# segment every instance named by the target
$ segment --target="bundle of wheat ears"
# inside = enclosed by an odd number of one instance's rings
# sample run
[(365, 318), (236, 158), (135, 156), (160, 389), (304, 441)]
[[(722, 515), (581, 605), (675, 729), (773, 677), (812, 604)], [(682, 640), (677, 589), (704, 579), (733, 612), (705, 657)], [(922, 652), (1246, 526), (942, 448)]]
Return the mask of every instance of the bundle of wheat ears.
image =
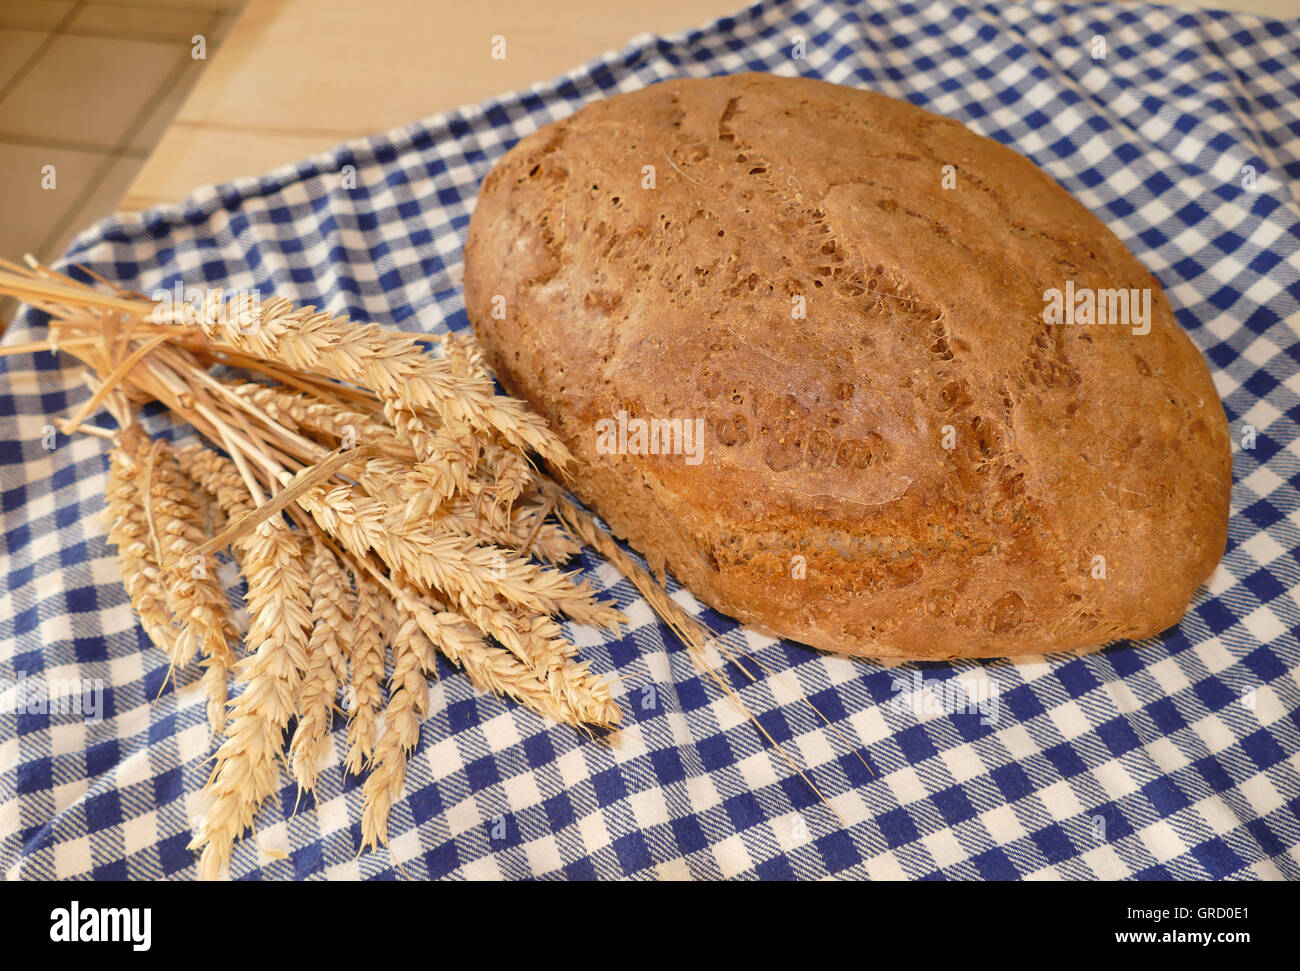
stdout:
[[(145, 632), (176, 668), (200, 662), (211, 730), (222, 737), (207, 786), (206, 813), (193, 838), (203, 878), (217, 877), (263, 801), (277, 790), (285, 763), (302, 790), (313, 790), (331, 745), (335, 711), (347, 714), (345, 768), (364, 775), (362, 846), (386, 844), (389, 810), (402, 791), (408, 754), (417, 742), (439, 651), (480, 690), (504, 695), (557, 723), (611, 729), (621, 718), (609, 688), (580, 661), (555, 618), (616, 630), (624, 615), (560, 568), (584, 543), (609, 560), (674, 630), (725, 693), (737, 697), (703, 657), (708, 633), (554, 481), (529, 461), (534, 454), (563, 476), (571, 455), (543, 421), (517, 400), (497, 395), (478, 345), (469, 336), (406, 334), (274, 300), (210, 290), (200, 302), (159, 303), (101, 280), (93, 287), (33, 263), (25, 268), (0, 260), (0, 294), (16, 296), (50, 315), (49, 340), (4, 348), (3, 354), (59, 349), (85, 362), (92, 395), (58, 426), (111, 439), (107, 513), (127, 592)], [(206, 441), (178, 448), (143, 431), (135, 412), (151, 400), (162, 403)], [(231, 553), (246, 583), (247, 631), (241, 640), (215, 558)], [(84, 423), (101, 407), (118, 423), (115, 431)]]

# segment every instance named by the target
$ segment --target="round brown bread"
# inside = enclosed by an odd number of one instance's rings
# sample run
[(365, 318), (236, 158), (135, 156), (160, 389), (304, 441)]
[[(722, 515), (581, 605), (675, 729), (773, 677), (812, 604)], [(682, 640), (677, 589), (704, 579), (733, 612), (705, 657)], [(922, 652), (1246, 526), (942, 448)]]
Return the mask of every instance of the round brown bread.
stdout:
[[(701, 80), (675, 80), (597, 102), (523, 140), (490, 172), (477, 201), (466, 251), (465, 296), (469, 315), (505, 388), (545, 415), (577, 456), (574, 491), (662, 572), (665, 566), (703, 601), (759, 630), (839, 653), (920, 659), (1041, 653), (1152, 635), (1174, 625), (1225, 549), (1231, 459), (1226, 419), (1206, 366), (1178, 324), (1158, 283), (1105, 227), (1030, 161), (950, 120), (877, 94), (810, 80), (746, 74)], [(1044, 323), (1045, 292), (1071, 282), (1076, 290), (1130, 288), (1151, 292), (1150, 327)], [(622, 411), (630, 419), (702, 419), (704, 434), (699, 465), (683, 454), (604, 454), (600, 435)]]

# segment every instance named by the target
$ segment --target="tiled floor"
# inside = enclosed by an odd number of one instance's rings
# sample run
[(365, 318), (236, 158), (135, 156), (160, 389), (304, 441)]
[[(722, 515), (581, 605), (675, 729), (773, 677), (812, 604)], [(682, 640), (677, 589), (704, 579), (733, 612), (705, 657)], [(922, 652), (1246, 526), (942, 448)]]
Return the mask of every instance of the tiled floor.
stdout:
[[(0, 0), (0, 214), (0, 257), (16, 260), (28, 252), (46, 261), (60, 255), (78, 232), (113, 211), (233, 22), (245, 0)], [(0, 331), (14, 308), (0, 305)], [(197, 35), (203, 38), (205, 58), (195, 57)]]

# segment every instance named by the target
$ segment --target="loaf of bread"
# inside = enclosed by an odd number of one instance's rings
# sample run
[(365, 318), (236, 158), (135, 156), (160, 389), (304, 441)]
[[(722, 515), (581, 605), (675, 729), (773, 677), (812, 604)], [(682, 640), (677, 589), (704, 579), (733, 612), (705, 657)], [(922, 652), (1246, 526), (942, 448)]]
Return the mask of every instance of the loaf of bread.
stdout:
[(1158, 283), (1103, 224), (1028, 160), (950, 120), (878, 94), (811, 80), (748, 75), (665, 82), (596, 103), (521, 140), (484, 180), (465, 250), (467, 310), (503, 386), (546, 416), (577, 456), (573, 491), (661, 572), (666, 568), (708, 605), (759, 630), (827, 650), (871, 657), (926, 659), (1043, 653), (1154, 635), (1175, 624), (1224, 552), (1231, 472), (1228, 425), (1206, 365), (1179, 325)]

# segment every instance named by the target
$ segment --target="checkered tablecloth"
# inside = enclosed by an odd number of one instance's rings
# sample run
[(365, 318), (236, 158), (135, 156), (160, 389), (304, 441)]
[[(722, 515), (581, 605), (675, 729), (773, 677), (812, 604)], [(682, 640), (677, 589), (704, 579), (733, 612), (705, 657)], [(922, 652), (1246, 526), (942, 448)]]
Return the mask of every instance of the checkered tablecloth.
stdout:
[[(145, 292), (182, 283), (255, 288), (404, 329), (464, 328), (461, 249), (479, 181), (518, 138), (592, 100), (667, 78), (760, 70), (870, 88), (960, 120), (1030, 157), (1108, 224), (1162, 282), (1183, 325), (1211, 364), (1236, 441), (1228, 553), (1181, 625), (1161, 638), (1081, 656), (894, 667), (833, 657), (750, 634), (706, 610), (701, 612), (773, 671), (753, 683), (733, 676), (747, 705), (826, 796), (825, 804), (705, 677), (624, 581), (596, 559), (584, 560), (589, 577), (629, 611), (633, 629), (617, 641), (571, 625), (568, 632), (623, 701), (627, 728), (603, 745), (473, 689), (452, 671), (437, 684), (401, 802), (394, 807), (392, 849), (358, 855), (361, 791), (335, 755), (313, 800), (286, 780), (232, 860), (235, 878), (566, 877), (1300, 877), (1300, 703), (1298, 626), (1300, 273), (1300, 21), (1127, 5), (796, 2), (769, 2), (673, 38), (644, 36), (552, 83), (352, 144), (266, 176), (200, 190), (183, 203), (106, 221), (78, 239), (69, 257)], [(0, 562), (0, 872), (5, 878), (194, 876), (194, 858), (186, 849), (213, 750), (193, 669), (166, 680), (167, 663), (136, 626), (101, 522), (107, 463), (105, 442), (92, 436), (44, 442), (47, 423), (86, 396), (70, 359), (45, 354), (0, 359)], [(13, 710), (22, 679), (95, 679), (105, 684), (103, 719)], [(951, 711), (957, 682), (993, 693), (984, 711)], [(6, 342), (39, 338), (42, 320), (29, 312), (10, 328)], [(834, 726), (823, 725), (800, 696), (812, 700)]]

